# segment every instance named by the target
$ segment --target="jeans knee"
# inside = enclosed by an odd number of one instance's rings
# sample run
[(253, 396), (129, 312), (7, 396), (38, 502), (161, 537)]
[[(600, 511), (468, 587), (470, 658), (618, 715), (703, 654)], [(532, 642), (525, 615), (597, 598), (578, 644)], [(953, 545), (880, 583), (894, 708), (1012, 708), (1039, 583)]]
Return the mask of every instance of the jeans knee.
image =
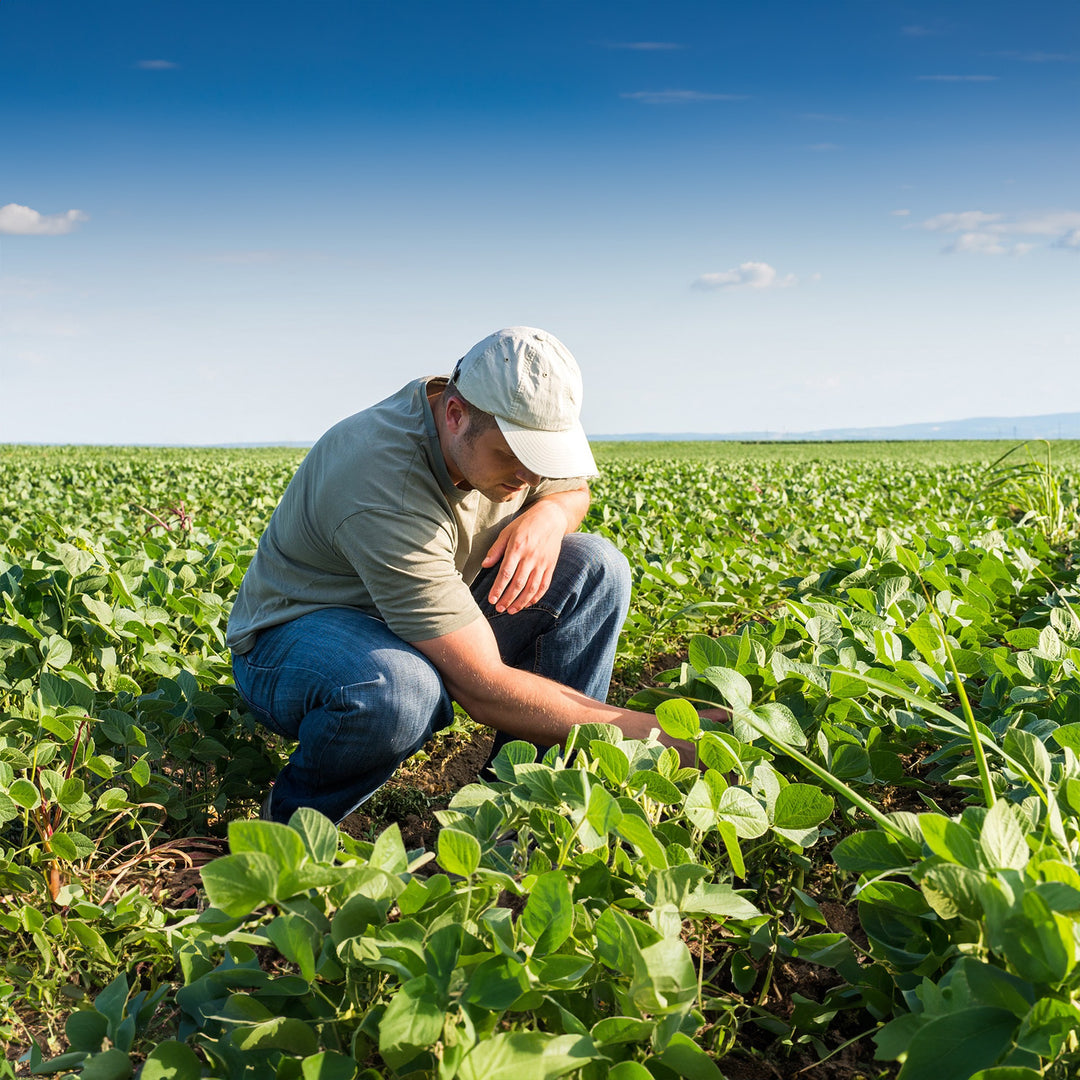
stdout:
[(625, 611), (629, 606), (632, 582), (629, 563), (625, 555), (607, 539), (593, 534), (576, 533), (565, 537), (564, 544), (568, 542), (582, 560), (593, 590), (603, 590), (611, 596), (613, 605)]
[(429, 737), (452, 719), (452, 705), (436, 668), (422, 654), (397, 649), (374, 653), (370, 659), (379, 667), (379, 700), (372, 717), (373, 722), (386, 725), (386, 745), (391, 754), (406, 754), (424, 743)]

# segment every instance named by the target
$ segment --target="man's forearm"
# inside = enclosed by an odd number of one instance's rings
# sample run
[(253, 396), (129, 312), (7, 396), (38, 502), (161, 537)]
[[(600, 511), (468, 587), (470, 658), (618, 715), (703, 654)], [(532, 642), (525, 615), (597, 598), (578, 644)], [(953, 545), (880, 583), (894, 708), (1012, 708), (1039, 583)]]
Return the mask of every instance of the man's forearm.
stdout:
[(526, 515), (531, 508), (543, 504), (556, 505), (562, 510), (567, 519), (566, 534), (574, 532), (579, 528), (587, 513), (591, 502), (591, 496), (588, 486), (583, 483), (582, 487), (566, 491), (553, 492), (540, 497), (522, 512)]
[[(474, 720), (512, 736), (543, 745), (563, 744), (573, 726), (590, 722), (615, 724), (627, 738), (644, 738), (659, 725), (654, 715), (616, 707), (589, 697), (574, 689), (530, 672), (506, 666), (502, 666), (481, 676), (469, 679), (466, 685), (456, 686), (452, 677), (446, 681), (448, 691)], [(667, 745), (675, 745), (675, 741), (662, 734), (661, 741)]]

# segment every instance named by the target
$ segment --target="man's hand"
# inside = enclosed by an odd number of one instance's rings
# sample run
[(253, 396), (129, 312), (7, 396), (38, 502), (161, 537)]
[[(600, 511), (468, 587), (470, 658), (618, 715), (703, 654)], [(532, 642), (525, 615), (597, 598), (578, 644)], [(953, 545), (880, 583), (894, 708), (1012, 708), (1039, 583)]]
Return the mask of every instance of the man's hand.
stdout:
[(588, 509), (590, 498), (588, 487), (583, 482), (580, 488), (548, 493), (537, 499), (504, 528), (484, 558), (482, 567), (489, 568), (503, 561), (488, 597), (499, 613), (515, 614), (539, 600), (548, 589), (561, 549), (562, 538), (579, 527)]
[(567, 514), (555, 499), (540, 499), (505, 526), (481, 563), (486, 569), (502, 561), (488, 598), (500, 613), (516, 614), (541, 598), (548, 589), (560, 553), (562, 540), (570, 529), (570, 521)]

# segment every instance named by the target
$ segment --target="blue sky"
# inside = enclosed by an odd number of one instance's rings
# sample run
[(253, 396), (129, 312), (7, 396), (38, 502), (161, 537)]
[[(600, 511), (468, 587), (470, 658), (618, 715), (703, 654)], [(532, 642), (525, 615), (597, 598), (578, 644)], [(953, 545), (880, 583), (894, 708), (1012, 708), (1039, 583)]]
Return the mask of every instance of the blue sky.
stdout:
[(208, 0), (7, 0), (0, 9), (0, 92), (6, 105), (0, 178), (0, 441), (196, 443), (305, 440), (420, 374), (445, 373), (476, 339), (503, 325), (539, 325), (562, 337), (583, 366), (588, 432), (798, 430), (1080, 410), (1080, 11), (1074, 3), (953, 3), (484, 2)]

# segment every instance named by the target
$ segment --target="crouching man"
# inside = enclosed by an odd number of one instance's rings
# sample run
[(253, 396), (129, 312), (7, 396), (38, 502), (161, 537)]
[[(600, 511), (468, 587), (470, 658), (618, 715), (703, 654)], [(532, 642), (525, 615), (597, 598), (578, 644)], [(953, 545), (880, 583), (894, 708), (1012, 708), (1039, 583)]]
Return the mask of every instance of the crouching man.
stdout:
[(263, 816), (285, 822), (299, 806), (310, 806), (338, 823), (387, 781), (399, 764), (451, 721), (455, 699), (475, 721), (495, 728), (497, 745), (514, 738), (545, 746), (562, 743), (573, 724), (613, 722), (629, 737), (643, 737), (656, 726), (655, 717), (605, 704), (618, 636), (629, 605), (630, 581), (627, 560), (606, 539), (577, 532), (590, 504), (587, 481), (597, 470), (580, 419), (582, 383), (577, 363), (561, 341), (540, 329), (518, 327), (497, 331), (474, 346), (447, 377), (419, 377), (391, 397), (333, 426), (310, 450), (281, 498), (243, 581), (227, 627), (236, 685), (251, 711), (271, 730), (299, 743), (263, 804)]

